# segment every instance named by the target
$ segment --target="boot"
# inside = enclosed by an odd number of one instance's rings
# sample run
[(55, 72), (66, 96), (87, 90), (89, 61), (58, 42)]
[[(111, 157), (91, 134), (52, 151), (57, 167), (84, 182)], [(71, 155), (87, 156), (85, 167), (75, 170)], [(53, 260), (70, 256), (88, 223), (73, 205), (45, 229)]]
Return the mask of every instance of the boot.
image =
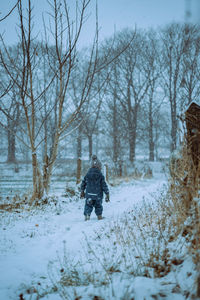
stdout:
[(97, 216), (98, 220), (102, 220), (103, 219), (102, 215), (99, 215)]
[(90, 220), (90, 215), (85, 215), (85, 221)]

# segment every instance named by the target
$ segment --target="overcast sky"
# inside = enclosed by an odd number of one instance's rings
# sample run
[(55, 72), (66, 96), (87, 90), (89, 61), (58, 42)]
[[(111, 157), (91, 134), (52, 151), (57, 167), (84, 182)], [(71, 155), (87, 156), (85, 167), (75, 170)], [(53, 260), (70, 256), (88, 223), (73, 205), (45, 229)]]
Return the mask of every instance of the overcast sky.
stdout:
[[(135, 24), (139, 28), (145, 28), (161, 26), (173, 21), (180, 22), (185, 22), (185, 12), (187, 3), (191, 4), (190, 9), (192, 14), (191, 18), (195, 19), (199, 8), (197, 4), (200, 0), (98, 0), (98, 9), (100, 33), (100, 38), (102, 39), (113, 34), (115, 28), (117, 31), (127, 27), (135, 28)], [(4, 33), (5, 42), (11, 44), (16, 42), (16, 25), (17, 19), (15, 12), (4, 21), (0, 22), (0, 33)], [(34, 6), (34, 15), (35, 29), (40, 35), (42, 31), (41, 28), (43, 27), (42, 22), (41, 12), (49, 10), (49, 7), (46, 0), (33, 0)], [(84, 27), (84, 29), (81, 40), (82, 45), (91, 43), (93, 34), (94, 23), (94, 5), (91, 5), (88, 11), (88, 14), (92, 13)], [(0, 0), (0, 18), (2, 18), (16, 2), (18, 0)], [(75, 3), (75, 0), (67, 0), (68, 3)], [(96, 1), (90, 0), (94, 3)]]

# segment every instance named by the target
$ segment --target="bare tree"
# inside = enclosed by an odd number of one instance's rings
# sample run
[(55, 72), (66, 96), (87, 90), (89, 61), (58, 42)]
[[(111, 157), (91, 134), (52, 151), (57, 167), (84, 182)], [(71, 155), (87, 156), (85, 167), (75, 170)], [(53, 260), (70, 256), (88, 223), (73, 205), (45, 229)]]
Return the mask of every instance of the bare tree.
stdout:
[(183, 112), (186, 108), (191, 102), (199, 99), (200, 91), (200, 87), (198, 83), (200, 78), (200, 66), (199, 62), (200, 52), (200, 45), (199, 26), (190, 24), (186, 24), (183, 32), (184, 46), (182, 68), (182, 76), (180, 85), (181, 91), (180, 108)]
[(4, 111), (4, 118), (0, 122), (6, 130), (7, 132), (8, 149), (7, 158), (7, 162), (10, 163), (16, 162), (16, 135), (18, 128), (20, 116), (20, 111), (19, 102), (17, 102), (17, 96), (14, 90), (13, 89), (10, 93), (10, 97), (6, 98), (8, 99), (6, 105), (6, 107), (3, 102), (1, 104), (0, 111)]
[[(52, 10), (52, 17), (54, 24), (54, 29), (51, 28), (51, 34), (53, 35), (55, 43), (55, 49), (53, 49), (46, 44), (46, 52), (49, 65), (50, 77), (41, 91), (37, 87), (39, 78), (41, 79), (40, 73), (37, 68), (39, 61), (38, 54), (39, 48), (32, 35), (32, 1), (28, 0), (27, 16), (24, 14), (23, 1), (19, 0), (18, 9), (20, 24), (20, 41), (18, 46), (21, 51), (20, 55), (20, 60), (14, 62), (2, 39), (4, 49), (0, 51), (1, 63), (12, 81), (20, 89), (20, 104), (23, 108), (29, 140), (28, 144), (23, 140), (24, 144), (31, 149), (32, 155), (33, 183), (33, 191), (32, 200), (43, 198), (44, 192), (48, 193), (54, 164), (57, 156), (59, 144), (66, 131), (76, 118), (86, 100), (92, 86), (94, 75), (96, 71), (97, 63), (98, 46), (97, 35), (92, 48), (88, 68), (86, 71), (82, 92), (82, 96), (79, 100), (78, 106), (75, 108), (70, 98), (67, 93), (71, 74), (76, 61), (76, 47), (84, 21), (85, 12), (91, 0), (84, 0), (77, 4), (76, 14), (75, 21), (70, 19), (69, 8), (64, 0), (58, 2), (55, 0), (50, 3)], [(42, 136), (42, 131), (48, 123), (45, 122), (53, 109), (56, 116), (56, 123), (51, 152), (45, 155), (42, 168), (40, 163), (41, 155), (41, 146), (47, 136)], [(45, 94), (54, 82), (56, 82), (57, 90), (55, 97), (55, 101), (47, 105), (45, 98)], [(38, 114), (41, 109), (45, 112), (42, 118), (38, 118)], [(13, 69), (17, 73), (18, 81), (13, 74)], [(5, 59), (5, 52), (10, 63)]]
[(162, 75), (162, 86), (164, 90), (165, 95), (168, 99), (170, 105), (171, 121), (171, 151), (175, 150), (177, 146), (177, 141), (178, 121), (177, 116), (178, 112), (178, 108), (180, 100), (179, 93), (180, 95), (180, 85), (182, 77), (182, 65), (185, 48), (184, 29), (184, 25), (175, 24), (171, 24), (164, 29), (161, 34), (162, 46), (163, 44), (162, 53), (161, 63)]
[(155, 151), (155, 141), (154, 130), (156, 118), (155, 117), (159, 110), (162, 102), (162, 99), (156, 95), (156, 90), (158, 86), (159, 82), (160, 74), (160, 70), (159, 66), (160, 64), (159, 57), (160, 59), (159, 52), (159, 46), (158, 41), (156, 38), (156, 33), (150, 30), (146, 36), (146, 39), (143, 48), (143, 62), (142, 64), (145, 71), (145, 74), (149, 83), (149, 88), (146, 94), (144, 103), (142, 107), (144, 111), (143, 117), (143, 121), (145, 120), (147, 121), (146, 126), (146, 130), (148, 133), (149, 157), (149, 161), (154, 161)]
[[(9, 78), (8, 74), (5, 71), (3, 67), (1, 69), (1, 76), (0, 89), (1, 93), (0, 112), (1, 117), (0, 121), (0, 125), (6, 129), (7, 135), (8, 147), (7, 162), (11, 163), (12, 162), (16, 162), (16, 136), (19, 129), (19, 124), (21, 111), (21, 107), (18, 100), (19, 96), (19, 90)], [(18, 49), (14, 46), (9, 48), (9, 52), (13, 54), (13, 58), (18, 59)], [(14, 77), (17, 78), (16, 71)]]
[(7, 130), (8, 144), (8, 151), (7, 162), (16, 162), (16, 139), (15, 137), (18, 129), (20, 118), (20, 112), (21, 114), (19, 102), (17, 101), (17, 97), (18, 95), (14, 92), (16, 91), (12, 91), (12, 95), (11, 104), (8, 111), (7, 121), (7, 125), (8, 131)]
[[(122, 149), (121, 147), (123, 143), (122, 141), (124, 137), (125, 133), (124, 132), (124, 128), (122, 124), (123, 117), (121, 111), (120, 100), (118, 94), (119, 93), (118, 86), (119, 85), (118, 80), (119, 80), (117, 71), (118, 67), (118, 60), (116, 60), (112, 63), (111, 70), (109, 75), (108, 84), (106, 92), (106, 98), (107, 102), (104, 104), (103, 111), (106, 117), (106, 121), (108, 128), (107, 130), (103, 130), (107, 132), (109, 138), (108, 139), (108, 145), (110, 145), (108, 153), (112, 160), (114, 164), (114, 168), (116, 173), (118, 173), (119, 162), (122, 160)], [(105, 124), (104, 127), (105, 129)]]
[(83, 122), (82, 123), (82, 128), (83, 132), (88, 139), (88, 144), (89, 152), (88, 150), (89, 155), (89, 159), (91, 159), (93, 152), (93, 138), (94, 134), (98, 132), (98, 122), (100, 115), (104, 92), (101, 93), (99, 80), (100, 80), (99, 76), (97, 76), (96, 80), (94, 97), (93, 102), (89, 103), (86, 116), (82, 118)]
[[(127, 128), (129, 147), (129, 158), (130, 162), (133, 162), (135, 158), (136, 144), (137, 132), (138, 118), (138, 114), (141, 104), (145, 97), (149, 87), (149, 81), (145, 73), (143, 66), (143, 62), (142, 51), (144, 43), (143, 36), (141, 32), (137, 31), (134, 39), (131, 44), (123, 54), (120, 59), (120, 62), (118, 70), (118, 78), (120, 74), (120, 95), (119, 93), (120, 102), (124, 112), (124, 118), (127, 123)], [(125, 40), (130, 36), (131, 32), (126, 31), (121, 33), (121, 37), (120, 38), (122, 43), (125, 43)]]

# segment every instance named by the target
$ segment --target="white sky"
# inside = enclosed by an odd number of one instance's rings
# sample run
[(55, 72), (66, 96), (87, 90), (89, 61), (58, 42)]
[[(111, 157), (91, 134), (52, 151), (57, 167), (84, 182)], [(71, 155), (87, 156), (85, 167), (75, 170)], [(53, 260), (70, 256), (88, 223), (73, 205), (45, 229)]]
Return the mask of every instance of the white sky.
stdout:
[[(185, 15), (186, 3), (191, 3), (190, 7), (192, 15), (191, 19), (197, 19), (199, 10), (198, 4), (200, 0), (98, 0), (98, 9), (100, 33), (100, 40), (113, 34), (115, 27), (117, 31), (126, 27), (135, 27), (135, 25), (139, 28), (145, 28), (161, 26), (174, 21), (181, 22), (185, 22)], [(5, 42), (11, 44), (16, 42), (16, 24), (17, 20), (16, 13), (14, 13), (4, 21), (0, 23), (0, 33), (4, 33)], [(91, 14), (87, 22), (84, 26), (81, 42), (83, 46), (92, 42), (95, 24), (95, 0), (91, 0), (92, 4), (88, 10), (88, 14)], [(42, 12), (47, 11), (49, 7), (46, 0), (32, 0), (34, 7), (34, 12), (35, 30), (41, 35), (43, 25), (42, 22)], [(18, 0), (0, 0), (0, 18), (2, 18), (16, 2)], [(76, 2), (74, 0), (66, 0), (69, 5)]]

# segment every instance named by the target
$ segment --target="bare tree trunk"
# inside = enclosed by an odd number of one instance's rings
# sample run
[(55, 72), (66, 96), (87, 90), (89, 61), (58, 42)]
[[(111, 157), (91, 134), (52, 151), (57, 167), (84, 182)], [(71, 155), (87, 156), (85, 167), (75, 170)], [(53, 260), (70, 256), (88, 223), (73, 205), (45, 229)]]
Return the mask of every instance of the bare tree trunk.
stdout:
[(118, 139), (119, 139), (118, 135), (117, 112), (117, 79), (116, 66), (115, 64), (114, 74), (115, 78), (115, 82), (113, 100), (113, 161), (116, 166), (117, 166), (117, 162), (119, 157), (118, 158), (119, 154)]
[(77, 144), (77, 159), (80, 158), (81, 158), (82, 154), (82, 129), (81, 124), (78, 128)]
[(42, 178), (40, 171), (38, 162), (36, 153), (34, 151), (32, 154), (32, 167), (33, 177), (32, 175), (33, 181), (33, 191), (31, 199), (31, 202), (32, 204), (35, 199), (41, 199), (43, 197), (44, 189), (43, 185)]
[(90, 135), (88, 136), (89, 150), (89, 159), (91, 159), (93, 152), (93, 140), (92, 135)]
[(82, 162), (80, 158), (78, 158), (77, 161), (77, 173), (76, 180), (76, 184), (79, 184), (81, 181), (81, 176)]
[(7, 129), (8, 147), (8, 151), (7, 162), (16, 162), (16, 133), (18, 129), (19, 120), (20, 116), (20, 112), (19, 105), (20, 104), (16, 103), (16, 94), (14, 90), (13, 92), (12, 103), (10, 107), (9, 111), (7, 115)]
[(49, 193), (50, 185), (52, 174), (54, 164), (57, 156), (58, 148), (58, 141), (56, 145), (56, 142), (54, 148), (53, 146), (51, 157), (48, 161), (48, 165), (45, 165), (45, 173), (43, 175), (43, 192), (45, 191), (46, 195), (47, 194)]
[(105, 167), (104, 174), (106, 181), (107, 182), (109, 182), (108, 167), (108, 165), (106, 164), (103, 166)]
[(78, 128), (77, 145), (77, 173), (76, 184), (79, 184), (81, 180), (81, 175), (82, 163), (81, 159), (82, 155), (82, 129), (81, 124)]
[(135, 137), (133, 128), (131, 128), (131, 130), (129, 132), (129, 159), (131, 163), (133, 163), (135, 159), (135, 153), (136, 141), (136, 137)]
[(128, 121), (129, 139), (129, 159), (131, 163), (133, 163), (135, 159), (136, 138), (136, 134), (137, 124), (136, 126), (137, 118), (137, 105), (136, 103), (133, 109), (131, 103), (130, 87), (130, 83), (128, 83), (127, 97), (128, 105)]
[(8, 147), (8, 151), (7, 162), (10, 163), (15, 163), (16, 161), (16, 157), (15, 153), (16, 155), (15, 139), (15, 135), (13, 131), (13, 129), (10, 124), (8, 127), (10, 129), (7, 132)]
[(171, 150), (172, 152), (176, 149), (177, 145), (177, 117), (176, 110), (176, 106), (175, 103), (172, 107), (171, 105), (171, 140), (172, 138), (171, 145)]
[(152, 98), (151, 96), (149, 103), (149, 161), (154, 161), (154, 147), (153, 130), (153, 124), (152, 107)]
[(153, 139), (150, 138), (149, 147), (149, 161), (154, 161), (155, 160), (154, 155), (154, 144)]

